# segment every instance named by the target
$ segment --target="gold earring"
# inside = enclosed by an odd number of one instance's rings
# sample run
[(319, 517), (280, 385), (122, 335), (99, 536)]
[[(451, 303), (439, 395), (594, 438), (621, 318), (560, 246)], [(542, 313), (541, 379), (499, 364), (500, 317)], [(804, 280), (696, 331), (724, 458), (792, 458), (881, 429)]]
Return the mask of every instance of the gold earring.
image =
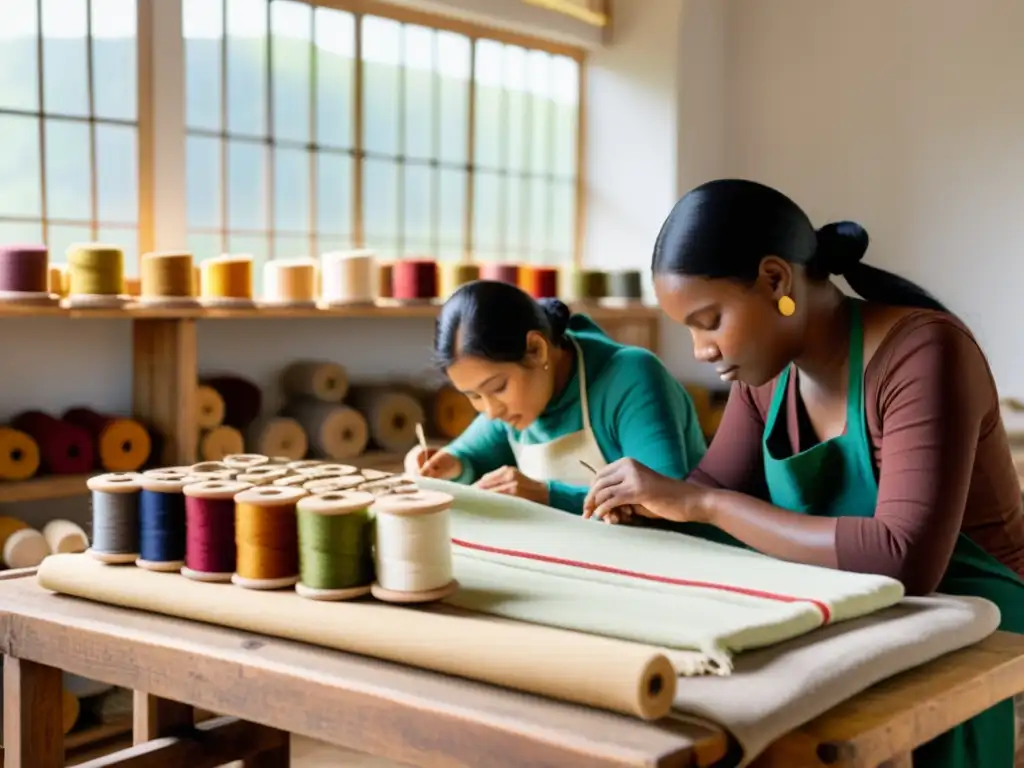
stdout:
[(796, 307), (795, 303), (792, 298), (787, 295), (784, 295), (778, 300), (777, 304), (780, 314), (786, 317), (792, 316), (794, 314)]
[(543, 370), (545, 371), (549, 370), (549, 363), (545, 362), (543, 365)]

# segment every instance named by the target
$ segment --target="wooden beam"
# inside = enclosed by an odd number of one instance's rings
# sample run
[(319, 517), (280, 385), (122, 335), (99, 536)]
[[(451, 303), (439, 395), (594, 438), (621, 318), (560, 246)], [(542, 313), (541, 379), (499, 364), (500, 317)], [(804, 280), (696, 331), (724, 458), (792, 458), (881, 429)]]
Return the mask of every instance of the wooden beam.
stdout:
[(64, 768), (64, 747), (62, 697), (62, 673), (60, 669), (5, 655), (3, 667), (4, 684), (3, 692), (3, 762), (4, 768)]

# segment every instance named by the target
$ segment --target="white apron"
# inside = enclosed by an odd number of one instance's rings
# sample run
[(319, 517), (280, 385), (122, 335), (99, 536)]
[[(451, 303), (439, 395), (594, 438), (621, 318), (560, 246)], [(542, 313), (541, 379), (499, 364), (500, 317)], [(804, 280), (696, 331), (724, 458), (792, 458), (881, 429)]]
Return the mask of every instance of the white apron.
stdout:
[(584, 462), (595, 471), (602, 469), (607, 463), (591, 429), (584, 357), (577, 340), (571, 339), (576, 350), (583, 428), (579, 431), (564, 435), (552, 441), (536, 444), (522, 444), (509, 435), (509, 442), (516, 459), (517, 467), (521, 473), (539, 482), (559, 481), (570, 485), (590, 487), (595, 474), (580, 462)]

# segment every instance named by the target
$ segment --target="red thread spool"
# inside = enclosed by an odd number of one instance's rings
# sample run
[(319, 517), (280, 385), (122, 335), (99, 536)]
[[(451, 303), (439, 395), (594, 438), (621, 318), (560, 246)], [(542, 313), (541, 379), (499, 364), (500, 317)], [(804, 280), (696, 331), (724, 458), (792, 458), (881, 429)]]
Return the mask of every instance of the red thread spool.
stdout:
[(480, 279), (503, 282), (518, 286), (519, 282), (520, 266), (513, 264), (491, 263), (482, 263), (480, 269)]
[(432, 260), (421, 260), (409, 259), (394, 262), (392, 269), (392, 296), (395, 300), (406, 301), (430, 300), (438, 298), (438, 272), (437, 263)]
[(559, 274), (557, 268), (542, 266), (525, 266), (520, 269), (520, 288), (536, 299), (549, 298), (557, 298), (559, 294), (558, 278)]
[(248, 483), (219, 480), (212, 480), (188, 485), (184, 488), (186, 521), (185, 563), (181, 571), (182, 575), (195, 580), (215, 582), (229, 582), (236, 567), (237, 554), (235, 536), (235, 508), (234, 495), (251, 487)]
[(262, 394), (260, 388), (252, 382), (241, 377), (224, 375), (212, 377), (203, 380), (202, 384), (212, 387), (223, 399), (225, 406), (225, 412), (222, 424), (245, 432), (259, 417), (262, 407)]
[(50, 474), (80, 474), (89, 472), (94, 468), (95, 454), (92, 439), (88, 431), (71, 423), (59, 420), (41, 411), (27, 411), (15, 417), (11, 422), (11, 426), (31, 436), (39, 446), (43, 471)]

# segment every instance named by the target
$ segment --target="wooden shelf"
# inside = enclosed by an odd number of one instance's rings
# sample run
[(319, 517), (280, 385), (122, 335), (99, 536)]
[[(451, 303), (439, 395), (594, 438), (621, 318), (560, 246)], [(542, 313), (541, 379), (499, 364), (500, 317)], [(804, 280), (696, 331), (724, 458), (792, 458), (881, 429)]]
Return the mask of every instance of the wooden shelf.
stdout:
[(88, 474), (80, 474), (36, 477), (26, 481), (14, 482), (0, 482), (0, 503), (24, 502), (64, 498), (87, 494), (86, 482), (93, 473)]

